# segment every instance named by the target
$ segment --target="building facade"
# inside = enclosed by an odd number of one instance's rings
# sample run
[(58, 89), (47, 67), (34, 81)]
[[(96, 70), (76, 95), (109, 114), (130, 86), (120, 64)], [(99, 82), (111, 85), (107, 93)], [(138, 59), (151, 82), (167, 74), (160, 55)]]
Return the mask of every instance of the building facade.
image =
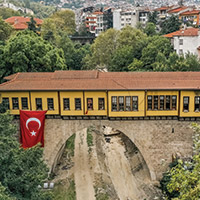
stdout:
[(200, 33), (198, 28), (185, 28), (178, 31), (164, 35), (164, 37), (171, 39), (171, 42), (177, 54), (181, 55), (185, 55), (188, 53), (190, 53), (196, 55), (200, 58)]
[(81, 120), (85, 117), (104, 117), (107, 119), (116, 118), (131, 119), (136, 117), (145, 119), (147, 117), (173, 117), (177, 119), (180, 117), (200, 117), (200, 72), (109, 72), (87, 71), (58, 71), (50, 73), (19, 73), (6, 77), (8, 81), (0, 85), (0, 102), (14, 115), (19, 115), (19, 110), (48, 110), (47, 115), (59, 116), (67, 118), (79, 117)]

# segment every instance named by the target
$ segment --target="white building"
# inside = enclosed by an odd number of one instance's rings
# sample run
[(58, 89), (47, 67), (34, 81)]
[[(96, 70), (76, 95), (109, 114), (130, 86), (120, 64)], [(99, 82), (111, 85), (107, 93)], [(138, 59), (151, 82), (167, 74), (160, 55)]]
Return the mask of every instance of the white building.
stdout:
[(186, 55), (188, 52), (192, 54), (197, 55), (200, 59), (200, 30), (197, 28), (187, 28), (180, 30), (163, 36), (169, 38), (170, 38), (175, 51), (176, 51), (177, 54), (182, 55)]
[(113, 28), (118, 29), (116, 30), (121, 30), (123, 28), (128, 25), (133, 27), (137, 27), (136, 26), (139, 21), (141, 24), (145, 26), (148, 21), (148, 15), (149, 11), (143, 10), (141, 8), (137, 8), (135, 9), (124, 10), (118, 9), (119, 10), (114, 10), (113, 15)]

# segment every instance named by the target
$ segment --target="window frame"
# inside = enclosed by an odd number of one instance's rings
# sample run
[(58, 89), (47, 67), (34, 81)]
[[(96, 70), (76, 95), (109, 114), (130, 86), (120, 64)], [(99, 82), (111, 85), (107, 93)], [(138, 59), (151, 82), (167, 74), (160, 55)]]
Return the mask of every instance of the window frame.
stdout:
[[(124, 96), (120, 96), (118, 97), (118, 111), (122, 112), (121, 111), (125, 111), (125, 102), (124, 102)], [(120, 103), (120, 100), (123, 100), (122, 103)], [(122, 105), (121, 104), (122, 104)]]
[[(12, 109), (15, 110), (19, 110), (19, 98), (17, 97), (12, 97)], [(17, 105), (15, 109), (14, 103), (18, 104)], [(18, 101), (16, 102), (14, 102), (14, 99)]]
[[(183, 96), (183, 112), (189, 112), (189, 106), (190, 100), (189, 96)], [(186, 111), (184, 108), (184, 104), (185, 106), (184, 99), (187, 98), (188, 100), (188, 104), (187, 102), (188, 106), (188, 109)]]
[[(63, 110), (67, 111), (70, 110), (70, 98), (63, 98)], [(68, 104), (68, 110), (65, 105)], [(69, 100), (68, 101), (66, 104), (65, 100)]]
[[(74, 99), (75, 101), (75, 110), (78, 111), (82, 110), (82, 107), (81, 102), (82, 104), (81, 99), (81, 98), (76, 98)], [(77, 102), (76, 101), (79, 100), (80, 102), (79, 101), (80, 107), (79, 109), (77, 106)]]
[[(6, 110), (9, 110), (10, 108), (10, 102), (9, 97), (2, 97), (2, 103), (6, 108)], [(5, 100), (6, 100), (6, 101), (5, 102)]]
[[(171, 110), (177, 110), (177, 95), (172, 95), (171, 100)], [(173, 109), (173, 105), (174, 101), (173, 103), (173, 97), (175, 97), (175, 109)]]
[[(87, 98), (87, 110), (93, 110), (93, 98)], [(92, 102), (89, 102), (90, 101)]]
[[(147, 110), (151, 111), (152, 109), (153, 111), (153, 104), (152, 106), (153, 102), (153, 96), (152, 95), (148, 95), (147, 98)], [(149, 98), (151, 98), (150, 102), (151, 100), (151, 103), (149, 103), (149, 102)], [(149, 108), (149, 105), (151, 105), (151, 108)]]
[[(194, 101), (194, 112), (200, 112), (200, 96), (195, 96)], [(198, 102), (199, 100), (198, 104), (196, 104), (196, 98), (198, 98)], [(196, 106), (197, 105), (198, 105), (198, 109), (197, 111)]]
[[(105, 98), (101, 97), (99, 98), (98, 99), (98, 110), (105, 110)], [(100, 104), (101, 100), (103, 103), (103, 106), (101, 105)], [(102, 101), (102, 100), (103, 100), (104, 101)], [(100, 107), (101, 107), (101, 108), (100, 109)]]
[[(128, 112), (132, 110), (131, 103), (131, 96), (125, 96), (125, 111), (129, 111)], [(127, 99), (130, 99), (130, 102), (127, 102)], [(131, 104), (129, 105), (127, 107), (127, 104)], [(128, 108), (130, 109), (127, 109)]]
[[(21, 102), (22, 110), (28, 110), (29, 109), (28, 102), (28, 97), (21, 97)], [(24, 104), (23, 100), (25, 100), (26, 98), (26, 106), (24, 106), (24, 105), (23, 102)]]
[[(42, 98), (35, 98), (35, 100), (36, 110), (43, 110)], [(41, 105), (41, 109), (39, 107), (38, 109), (38, 102), (36, 101), (41, 100), (40, 104), (39, 105)]]
[[(47, 107), (49, 111), (55, 110), (54, 105), (54, 98), (47, 98)], [(51, 101), (52, 100), (52, 102), (48, 102)], [(52, 108), (49, 107), (52, 106)]]
[[(132, 111), (138, 111), (138, 96), (132, 96), (132, 106)], [(134, 102), (136, 102), (135, 106), (136, 104), (136, 108), (134, 108)], [(136, 99), (136, 101), (133, 100), (135, 97)]]
[[(115, 112), (118, 111), (118, 101), (117, 100), (118, 100), (117, 96), (112, 96), (111, 99), (111, 111)], [(116, 107), (116, 109), (113, 108), (114, 104)], [(116, 101), (112, 101), (115, 99)], [(116, 102), (116, 106), (115, 104)]]

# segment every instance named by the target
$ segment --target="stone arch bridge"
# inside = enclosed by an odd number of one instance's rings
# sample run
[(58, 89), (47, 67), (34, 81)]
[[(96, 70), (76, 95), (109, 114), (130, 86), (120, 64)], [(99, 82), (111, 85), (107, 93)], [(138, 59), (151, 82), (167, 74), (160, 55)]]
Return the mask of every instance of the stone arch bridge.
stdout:
[(115, 129), (120, 131), (126, 135), (137, 147), (142, 155), (147, 165), (152, 181), (158, 180), (162, 177), (162, 173), (167, 169), (168, 165), (172, 160), (172, 155), (177, 154), (182, 157), (188, 157), (192, 155), (192, 136), (193, 132), (190, 126), (192, 121), (164, 120), (150, 120), (120, 121), (98, 120), (74, 120), (52, 119), (46, 119), (45, 130), (45, 140), (44, 157), (52, 172), (53, 168), (54, 169), (63, 149), (68, 138), (78, 131), (91, 126), (94, 126), (97, 130), (102, 131), (102, 126), (107, 126)]

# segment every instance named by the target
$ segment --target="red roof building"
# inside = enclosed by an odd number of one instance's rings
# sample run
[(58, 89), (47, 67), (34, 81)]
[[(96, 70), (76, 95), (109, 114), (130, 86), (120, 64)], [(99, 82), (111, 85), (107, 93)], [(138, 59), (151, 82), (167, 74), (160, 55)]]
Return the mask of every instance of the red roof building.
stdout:
[[(24, 30), (28, 28), (28, 21), (29, 23), (31, 18), (30, 17), (14, 16), (12, 17), (11, 17), (5, 20), (5, 22), (9, 23), (15, 30)], [(43, 22), (44, 21), (38, 18), (34, 18), (35, 22), (36, 20), (36, 24), (37, 26), (41, 26)]]

